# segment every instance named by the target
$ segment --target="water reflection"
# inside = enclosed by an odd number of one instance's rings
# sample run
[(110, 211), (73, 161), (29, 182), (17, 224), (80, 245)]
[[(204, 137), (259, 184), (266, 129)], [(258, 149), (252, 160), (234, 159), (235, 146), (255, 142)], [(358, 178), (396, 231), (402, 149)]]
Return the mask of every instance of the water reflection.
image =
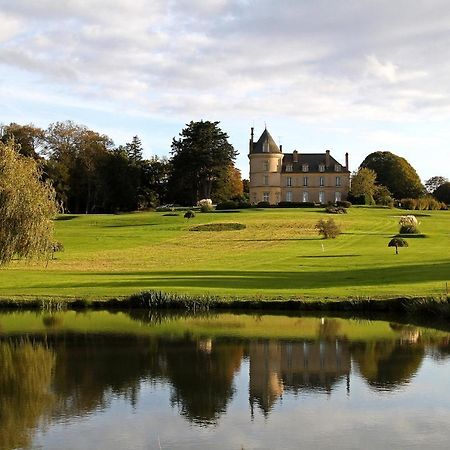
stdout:
[[(37, 429), (61, 422), (71, 423), (74, 418), (85, 417), (110, 409), (114, 400), (122, 399), (134, 408), (138, 404), (143, 383), (158, 383), (168, 389), (170, 406), (190, 423), (205, 426), (216, 426), (227, 412), (230, 404), (239, 393), (248, 397), (247, 413), (250, 418), (258, 410), (267, 418), (274, 413), (274, 407), (284, 396), (305, 394), (329, 396), (341, 385), (351, 397), (353, 377), (359, 377), (373, 390), (394, 391), (411, 383), (428, 354), (441, 362), (450, 356), (450, 339), (446, 333), (427, 333), (416, 327), (389, 323), (389, 339), (351, 338), (343, 320), (327, 319), (297, 319), (296, 326), (314, 329), (315, 338), (282, 339), (241, 337), (235, 330), (240, 328), (233, 324), (235, 336), (222, 336), (218, 333), (202, 334), (187, 332), (182, 336), (170, 336), (167, 332), (144, 335), (136, 333), (83, 333), (65, 329), (64, 316), (46, 316), (40, 318), (47, 332), (28, 333), (28, 337), (4, 334), (0, 343), (0, 449), (26, 448), (32, 445), (33, 435)], [(138, 324), (151, 327), (177, 318), (155, 314)], [(247, 385), (236, 385), (236, 378), (244, 366), (248, 370)], [(207, 327), (212, 327), (210, 318), (206, 318)], [(195, 326), (203, 319), (195, 318)]]

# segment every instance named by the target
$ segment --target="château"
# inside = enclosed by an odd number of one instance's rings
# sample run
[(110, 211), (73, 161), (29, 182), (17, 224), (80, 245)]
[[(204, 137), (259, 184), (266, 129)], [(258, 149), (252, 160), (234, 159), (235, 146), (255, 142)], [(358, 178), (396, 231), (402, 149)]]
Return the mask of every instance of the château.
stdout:
[(345, 166), (338, 162), (327, 149), (324, 153), (305, 153), (295, 150), (291, 153), (283, 153), (282, 146), (277, 145), (266, 128), (258, 140), (254, 143), (254, 130), (252, 127), (249, 145), (250, 175), (250, 203), (255, 204), (262, 202), (267, 202), (275, 205), (281, 202), (304, 202), (325, 204), (346, 200), (350, 184), (350, 173), (348, 163), (348, 153), (345, 154)]

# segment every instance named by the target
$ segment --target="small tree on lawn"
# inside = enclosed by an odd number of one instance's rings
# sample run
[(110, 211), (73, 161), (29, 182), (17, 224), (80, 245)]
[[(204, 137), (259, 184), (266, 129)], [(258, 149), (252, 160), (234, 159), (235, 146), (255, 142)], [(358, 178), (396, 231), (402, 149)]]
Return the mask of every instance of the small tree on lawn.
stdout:
[(396, 254), (398, 254), (398, 247), (408, 247), (408, 245), (407, 241), (402, 238), (398, 237), (395, 237), (389, 242), (388, 247), (395, 247), (396, 251)]
[(327, 220), (322, 219), (318, 221), (314, 228), (318, 230), (318, 234), (323, 236), (326, 239), (332, 239), (336, 238), (340, 233), (341, 235), (341, 230), (339, 226), (334, 220), (334, 219), (331, 218)]
[(184, 219), (185, 218), (189, 220), (191, 218), (195, 217), (195, 213), (192, 211), (191, 210), (187, 211), (184, 215)]

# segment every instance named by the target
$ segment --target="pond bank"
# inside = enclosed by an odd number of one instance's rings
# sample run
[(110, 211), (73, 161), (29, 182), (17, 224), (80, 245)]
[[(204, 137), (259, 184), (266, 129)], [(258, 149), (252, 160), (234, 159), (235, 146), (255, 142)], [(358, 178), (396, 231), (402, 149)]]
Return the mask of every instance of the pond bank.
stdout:
[(0, 299), (0, 309), (42, 309), (46, 310), (83, 309), (174, 309), (192, 311), (229, 310), (280, 311), (339, 312), (360, 313), (364, 314), (377, 313), (388, 313), (417, 315), (445, 319), (450, 319), (450, 297), (402, 297), (386, 299), (335, 299), (317, 300), (295, 299), (268, 299), (254, 298), (243, 299), (212, 296), (193, 296), (155, 291), (146, 291), (127, 297), (95, 300), (77, 299), (40, 298), (32, 299)]

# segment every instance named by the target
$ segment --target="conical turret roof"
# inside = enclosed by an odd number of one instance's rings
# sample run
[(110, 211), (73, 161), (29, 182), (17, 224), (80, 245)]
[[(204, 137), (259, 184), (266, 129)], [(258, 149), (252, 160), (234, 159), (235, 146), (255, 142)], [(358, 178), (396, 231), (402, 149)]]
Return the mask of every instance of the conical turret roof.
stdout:
[[(266, 128), (257, 142), (253, 146), (251, 153), (281, 153), (279, 148), (270, 134)], [(266, 147), (268, 150), (264, 151)]]

